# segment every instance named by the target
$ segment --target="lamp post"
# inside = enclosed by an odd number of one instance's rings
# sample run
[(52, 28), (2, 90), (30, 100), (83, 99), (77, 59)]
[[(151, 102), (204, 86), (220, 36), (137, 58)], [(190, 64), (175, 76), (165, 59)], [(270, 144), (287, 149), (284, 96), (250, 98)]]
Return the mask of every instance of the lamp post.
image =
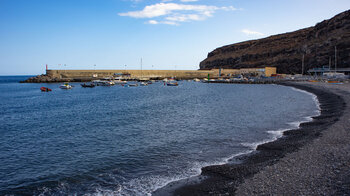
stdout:
[(337, 49), (335, 45), (335, 74), (337, 70)]

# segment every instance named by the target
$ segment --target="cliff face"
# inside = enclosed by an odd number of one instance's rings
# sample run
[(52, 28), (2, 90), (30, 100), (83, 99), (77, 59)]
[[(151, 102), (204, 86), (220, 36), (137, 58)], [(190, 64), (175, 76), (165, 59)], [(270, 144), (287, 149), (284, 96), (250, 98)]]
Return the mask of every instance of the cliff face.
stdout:
[(329, 58), (331, 58), (331, 65), (334, 69), (335, 45), (337, 49), (337, 68), (344, 67), (350, 67), (350, 10), (348, 10), (320, 23), (316, 24), (316, 26), (289, 33), (271, 36), (263, 39), (248, 41), (221, 47), (209, 53), (207, 58), (200, 63), (200, 69), (225, 68), (248, 68), (270, 66), (277, 67), (278, 73), (301, 73), (302, 67), (302, 57), (304, 53), (304, 72), (311, 68), (325, 66), (329, 66)]

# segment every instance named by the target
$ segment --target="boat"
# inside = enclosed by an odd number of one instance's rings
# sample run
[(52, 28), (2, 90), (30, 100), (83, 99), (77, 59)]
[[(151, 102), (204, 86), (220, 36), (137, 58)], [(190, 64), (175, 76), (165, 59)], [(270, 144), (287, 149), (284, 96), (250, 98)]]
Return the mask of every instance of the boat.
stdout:
[(64, 84), (59, 87), (59, 88), (64, 89), (72, 89), (72, 86), (68, 84), (70, 83), (64, 83)]
[(105, 78), (101, 79), (102, 83), (103, 81), (106, 86), (111, 86), (115, 85), (115, 83), (112, 79), (108, 78)]
[(126, 84), (128, 82), (118, 79), (113, 81), (115, 82), (113, 83), (118, 84)]
[(87, 84), (85, 83), (80, 85), (85, 88), (87, 88), (85, 87), (91, 88), (95, 87), (95, 84), (93, 83)]
[(137, 87), (139, 85), (136, 83), (132, 84), (128, 84), (129, 87)]
[(327, 81), (327, 83), (332, 84), (344, 84), (342, 82), (338, 81)]
[(337, 83), (337, 84), (342, 82), (338, 81), (328, 80), (327, 83)]
[(141, 82), (140, 85), (141, 86), (147, 86), (149, 84), (145, 82)]
[(178, 86), (178, 83), (176, 82), (169, 82), (165, 84), (168, 86)]
[(42, 87), (39, 89), (43, 92), (49, 92), (53, 90), (51, 89), (46, 87)]
[(94, 86), (111, 86), (115, 84), (111, 82), (106, 80), (95, 80), (91, 82), (94, 84), (96, 85)]

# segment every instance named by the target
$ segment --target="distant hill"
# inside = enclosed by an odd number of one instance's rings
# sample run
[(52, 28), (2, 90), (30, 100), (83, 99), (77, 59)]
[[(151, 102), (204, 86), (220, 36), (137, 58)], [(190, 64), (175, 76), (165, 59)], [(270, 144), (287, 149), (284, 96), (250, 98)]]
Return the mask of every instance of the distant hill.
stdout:
[(248, 41), (220, 47), (209, 53), (207, 58), (200, 63), (200, 69), (225, 68), (248, 68), (270, 66), (277, 67), (278, 73), (301, 73), (302, 65), (302, 57), (305, 53), (304, 61), (305, 65), (305, 73), (309, 68), (328, 66), (330, 56), (333, 68), (334, 67), (335, 45), (337, 49), (337, 67), (350, 67), (350, 10), (339, 14), (332, 18), (319, 23), (315, 26), (288, 33), (276, 35), (261, 39)]

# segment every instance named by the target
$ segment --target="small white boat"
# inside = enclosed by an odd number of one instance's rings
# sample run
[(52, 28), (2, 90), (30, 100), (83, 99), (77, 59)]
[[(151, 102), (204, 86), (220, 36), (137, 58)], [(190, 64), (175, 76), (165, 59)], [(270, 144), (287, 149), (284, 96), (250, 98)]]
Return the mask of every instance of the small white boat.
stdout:
[(128, 84), (129, 87), (137, 87), (139, 85), (136, 83), (132, 83), (134, 84)]
[(127, 82), (119, 79), (118, 80), (114, 80), (114, 83), (117, 84), (126, 84)]
[(72, 86), (68, 84), (70, 83), (64, 83), (64, 84), (59, 87), (59, 88), (64, 89), (72, 89)]
[(142, 82), (141, 81), (140, 86), (148, 86), (148, 83), (146, 82)]
[(91, 82), (97, 86), (111, 86), (115, 84), (109, 81), (103, 80), (95, 80)]

